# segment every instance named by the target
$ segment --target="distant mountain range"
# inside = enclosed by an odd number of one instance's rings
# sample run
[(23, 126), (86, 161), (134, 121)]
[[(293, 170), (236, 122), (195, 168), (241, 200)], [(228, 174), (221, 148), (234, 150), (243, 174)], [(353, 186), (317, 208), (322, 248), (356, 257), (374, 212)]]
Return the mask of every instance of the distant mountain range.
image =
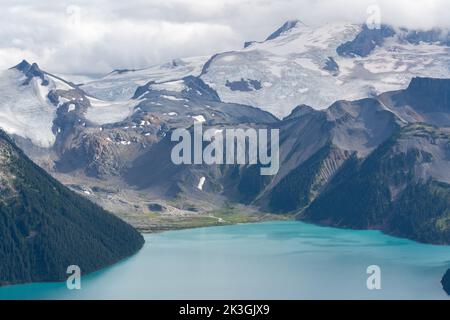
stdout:
[[(17, 66), (0, 74), (0, 125), (31, 158), (62, 182), (116, 213), (133, 213), (130, 223), (142, 228), (144, 216), (154, 212), (154, 207), (179, 214), (200, 214), (219, 209), (230, 203), (238, 203), (261, 212), (289, 213), (308, 221), (349, 228), (376, 229), (429, 243), (450, 243), (450, 145), (449, 138), (450, 116), (450, 80), (449, 35), (446, 30), (415, 31), (387, 26), (372, 30), (362, 25), (335, 23), (316, 28), (307, 26), (299, 21), (289, 21), (262, 42), (247, 42), (244, 49), (203, 57), (183, 59), (141, 70), (116, 70), (102, 78), (82, 84), (75, 84), (43, 71), (36, 65), (24, 61)], [(229, 127), (280, 129), (280, 170), (276, 176), (260, 176), (259, 165), (190, 165), (176, 166), (170, 160), (171, 132), (178, 128), (190, 128), (195, 121), (219, 130)]]
[(246, 42), (244, 49), (220, 53), (209, 57), (202, 57), (177, 60), (143, 70), (114, 72), (106, 77), (83, 85), (83, 90), (103, 99), (112, 100), (120, 100), (129, 99), (137, 86), (153, 81), (162, 84), (173, 91), (182, 88), (176, 85), (178, 80), (189, 75), (198, 77), (215, 90), (222, 101), (254, 106), (270, 112), (280, 118), (287, 116), (297, 105), (306, 104), (318, 109), (324, 109), (337, 100), (355, 100), (406, 87), (414, 76), (441, 78), (449, 78), (449, 37), (448, 30), (434, 29), (426, 31), (410, 30), (382, 25), (380, 29), (370, 30), (364, 25), (344, 23), (331, 23), (318, 27), (310, 27), (299, 21), (289, 21), (263, 41)]

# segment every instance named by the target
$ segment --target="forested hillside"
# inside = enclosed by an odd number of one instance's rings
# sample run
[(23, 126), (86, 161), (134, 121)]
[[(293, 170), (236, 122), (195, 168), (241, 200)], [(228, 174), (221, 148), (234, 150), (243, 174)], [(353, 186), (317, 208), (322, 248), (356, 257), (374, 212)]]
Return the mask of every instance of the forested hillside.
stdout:
[(114, 263), (138, 251), (144, 243), (143, 237), (129, 225), (81, 196), (69, 190), (28, 159), (4, 133), (0, 131), (0, 257), (0, 285), (31, 282), (64, 280), (67, 276), (66, 272), (68, 265), (79, 265), (83, 275)]

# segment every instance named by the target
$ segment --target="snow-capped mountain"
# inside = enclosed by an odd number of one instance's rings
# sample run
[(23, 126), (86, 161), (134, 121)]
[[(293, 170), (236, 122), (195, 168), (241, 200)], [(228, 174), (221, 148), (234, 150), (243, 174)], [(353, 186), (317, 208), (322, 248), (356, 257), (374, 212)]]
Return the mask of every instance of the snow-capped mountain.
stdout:
[(160, 82), (167, 86), (178, 87), (179, 80), (187, 76), (198, 76), (217, 93), (222, 101), (254, 106), (270, 112), (280, 118), (287, 116), (297, 105), (304, 104), (309, 105), (316, 109), (324, 109), (337, 100), (352, 100), (376, 95), (383, 92), (406, 88), (414, 76), (450, 78), (449, 36), (447, 31), (435, 29), (424, 31), (418, 31), (385, 26), (372, 30), (364, 25), (344, 23), (331, 23), (317, 27), (308, 26), (298, 20), (287, 22), (263, 41), (246, 42), (243, 49), (220, 53), (210, 57), (199, 57), (180, 59), (141, 70), (117, 70), (102, 78), (85, 84), (80, 87), (90, 94), (106, 100), (125, 100), (131, 98), (138, 87), (153, 81), (156, 89)]
[(77, 86), (56, 76), (41, 70), (36, 63), (30, 64), (25, 60), (16, 66), (0, 73), (0, 127), (8, 133), (30, 140), (35, 146), (43, 148), (50, 148), (54, 146), (58, 135), (63, 134), (68, 121), (60, 121), (70, 115), (77, 125), (84, 126), (91, 124), (96, 125), (121, 121), (129, 115), (138, 101), (129, 99), (124, 101), (104, 101), (87, 94)]
[(56, 117), (56, 107), (48, 100), (48, 95), (51, 90), (71, 90), (70, 84), (48, 74), (43, 73), (36, 64), (31, 65), (24, 61), (17, 66), (0, 73), (0, 127), (10, 134), (15, 134), (27, 138), (40, 147), (51, 147), (55, 141), (55, 135), (52, 129), (53, 125), (53, 121)]
[(157, 65), (141, 70), (116, 70), (100, 79), (91, 81), (85, 84), (81, 85), (82, 89), (92, 95), (105, 100), (127, 100), (133, 96), (137, 87), (144, 85), (151, 81), (160, 82), (166, 82), (172, 80), (178, 80), (190, 75), (197, 76), (201, 73), (203, 65), (210, 57), (197, 57), (181, 59), (176, 59), (161, 65)]
[(447, 40), (448, 35), (439, 31), (417, 32), (383, 26), (379, 29), (371, 30), (364, 26), (341, 23), (331, 23), (317, 28), (309, 27), (298, 21), (287, 23), (263, 42), (247, 43), (245, 49), (215, 55), (206, 65), (201, 77), (204, 81), (217, 91), (223, 101), (247, 104), (259, 107), (281, 117), (287, 116), (296, 105), (305, 104), (317, 109), (324, 109), (337, 100), (353, 100), (375, 95), (383, 92), (406, 88), (413, 76), (450, 77), (450, 51)]
[[(143, 222), (140, 214), (149, 212), (148, 203), (156, 199), (178, 210), (184, 210), (185, 203), (189, 203), (189, 215), (216, 209), (228, 201), (252, 206), (267, 212), (300, 212), (317, 200), (328, 187), (342, 184), (334, 178), (347, 166), (357, 163), (352, 174), (365, 178), (367, 174), (376, 174), (372, 167), (357, 167), (376, 152), (401, 159), (393, 164), (377, 157), (373, 161), (388, 166), (394, 176), (398, 172), (406, 185), (396, 185), (394, 181), (386, 180), (394, 197), (407, 185), (432, 179), (437, 183), (450, 183), (448, 155), (448, 127), (450, 123), (449, 80), (432, 78), (450, 78), (449, 33), (441, 30), (414, 31), (386, 26), (372, 30), (360, 25), (336, 23), (314, 28), (305, 25), (299, 21), (289, 21), (263, 41), (245, 43), (245, 49), (217, 54), (213, 56), (178, 60), (141, 70), (117, 70), (100, 79), (76, 85), (39, 69), (37, 65), (25, 61), (0, 75), (0, 127), (12, 135), (25, 152), (58, 178), (115, 212), (134, 212), (137, 223)], [(195, 121), (218, 131), (228, 127), (253, 128), (276, 128), (280, 130), (280, 169), (274, 177), (260, 177), (258, 166), (239, 166), (175, 165), (169, 160), (174, 142), (170, 138), (170, 131), (179, 128), (190, 128)], [(383, 145), (399, 135), (403, 137), (388, 154)], [(181, 208), (174, 207), (172, 199), (184, 199)], [(403, 180), (404, 170), (413, 180)], [(417, 163), (403, 165), (412, 159)], [(432, 139), (440, 139), (435, 146)], [(418, 122), (427, 124), (423, 129)]]
[[(123, 162), (120, 155), (137, 154), (162, 137), (172, 128), (187, 127), (195, 121), (202, 121), (208, 125), (246, 123), (274, 123), (274, 117), (260, 109), (268, 111), (279, 118), (287, 117), (297, 105), (307, 105), (314, 109), (322, 109), (339, 100), (353, 100), (377, 95), (384, 92), (406, 88), (415, 75), (450, 78), (449, 33), (441, 30), (413, 31), (385, 26), (372, 30), (363, 25), (334, 23), (315, 28), (295, 20), (287, 22), (263, 41), (246, 43), (244, 49), (217, 54), (211, 57), (199, 57), (180, 59), (141, 70), (116, 70), (100, 79), (82, 84), (76, 85), (44, 71), (26, 61), (0, 74), (0, 126), (9, 133), (30, 141), (35, 147), (56, 149), (61, 159), (70, 159), (75, 149), (78, 158), (94, 165), (93, 175), (104, 175), (111, 171), (117, 174), (129, 159)], [(408, 122), (412, 116), (405, 105), (401, 110), (389, 110)], [(85, 143), (96, 146), (94, 150), (86, 151)], [(104, 169), (104, 163), (113, 164)], [(433, 116), (437, 120), (443, 117)]]
[[(36, 161), (41, 163), (42, 157), (47, 165), (48, 158), (52, 158), (50, 166), (61, 172), (73, 172), (80, 171), (88, 176), (99, 178), (121, 175), (123, 170), (172, 129), (191, 126), (195, 122), (204, 122), (208, 124), (270, 123), (278, 120), (269, 113), (254, 107), (222, 102), (215, 91), (208, 86), (198, 77), (188, 76), (176, 81), (158, 82), (150, 80), (135, 88), (136, 83), (130, 80), (130, 87), (134, 87), (134, 92), (128, 99), (111, 101), (98, 98), (84, 91), (84, 86), (76, 85), (40, 69), (37, 64), (31, 64), (24, 61), (18, 65), (2, 73), (0, 84), (0, 127), (16, 138), (18, 144)], [(187, 64), (180, 61), (168, 68), (174, 70), (175, 76), (183, 76), (186, 72), (185, 68), (192, 70)], [(124, 77), (127, 72), (123, 71), (107, 76), (107, 78)], [(127, 71), (144, 81), (145, 77), (132, 71)], [(167, 72), (161, 76), (171, 77)]]

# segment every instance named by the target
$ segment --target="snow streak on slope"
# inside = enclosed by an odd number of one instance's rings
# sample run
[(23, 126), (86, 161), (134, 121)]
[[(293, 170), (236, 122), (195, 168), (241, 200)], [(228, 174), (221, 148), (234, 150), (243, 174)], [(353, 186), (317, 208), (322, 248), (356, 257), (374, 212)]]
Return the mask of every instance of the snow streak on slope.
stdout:
[(47, 99), (47, 95), (50, 89), (54, 89), (58, 85), (54, 82), (51, 82), (48, 87), (41, 85), (41, 80), (38, 78), (33, 78), (29, 85), (22, 85), (26, 77), (19, 71), (12, 69), (0, 72), (0, 127), (10, 134), (16, 134), (29, 139), (38, 146), (46, 148), (51, 147), (55, 141), (55, 136), (52, 131), (53, 121), (56, 115), (56, 107), (51, 104)]
[(163, 82), (180, 79), (186, 76), (191, 75), (197, 76), (201, 73), (202, 67), (209, 57), (193, 57), (195, 58), (177, 59), (162, 65), (158, 65), (142, 70), (129, 70), (115, 71), (101, 79), (89, 82), (82, 86), (81, 88), (88, 93), (101, 99), (112, 101), (117, 100), (126, 100), (131, 98), (138, 87), (146, 84), (151, 81)]

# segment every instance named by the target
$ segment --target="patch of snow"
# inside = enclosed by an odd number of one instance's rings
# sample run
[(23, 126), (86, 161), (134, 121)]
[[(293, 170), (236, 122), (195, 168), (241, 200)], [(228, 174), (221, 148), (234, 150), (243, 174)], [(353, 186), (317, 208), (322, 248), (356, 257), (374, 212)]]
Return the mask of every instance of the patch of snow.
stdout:
[(167, 82), (154, 84), (150, 85), (150, 88), (154, 90), (165, 90), (175, 92), (181, 92), (186, 89), (186, 86), (183, 80), (175, 80), (177, 81), (173, 81)]
[(304, 93), (305, 93), (309, 91), (309, 88), (301, 88), (297, 90), (299, 91), (297, 92)]
[(223, 59), (224, 61), (229, 62), (235, 61), (238, 58), (235, 55), (231, 54), (229, 55), (225, 55), (225, 57)]
[(201, 177), (197, 186), (197, 187), (199, 190), (203, 190), (204, 182), (205, 184), (206, 179), (205, 177)]
[(58, 107), (67, 102), (72, 101), (64, 97), (59, 97), (59, 100)]
[(103, 125), (122, 121), (132, 114), (134, 109), (140, 102), (139, 100), (134, 100), (113, 102), (105, 101), (90, 97), (89, 99), (91, 104), (86, 113), (86, 118), (91, 121), (99, 125)]
[(46, 76), (49, 77), (53, 83), (55, 87), (55, 89), (60, 90), (69, 91), (75, 89), (70, 85), (64, 81), (61, 80), (53, 76), (49, 75)]
[(206, 120), (204, 116), (202, 115), (198, 115), (196, 116), (192, 116), (192, 117), (196, 122), (200, 122), (201, 123), (206, 122)]
[[(168, 62), (163, 64), (155, 65), (145, 69), (121, 73), (115, 72), (108, 75), (102, 78), (88, 82), (81, 87), (85, 91), (92, 95), (100, 98), (104, 100), (114, 101), (130, 99), (134, 94), (137, 88), (146, 84), (152, 81), (156, 81), (164, 86), (167, 84), (161, 84), (170, 81), (180, 79), (190, 75), (195, 76), (200, 76), (203, 66), (210, 57), (208, 56), (186, 58), (180, 59), (174, 62)], [(169, 90), (177, 91), (182, 87), (177, 84)]]
[(162, 98), (173, 101), (186, 101), (186, 100), (182, 98), (178, 98), (173, 96), (163, 95), (161, 95), (161, 99)]

